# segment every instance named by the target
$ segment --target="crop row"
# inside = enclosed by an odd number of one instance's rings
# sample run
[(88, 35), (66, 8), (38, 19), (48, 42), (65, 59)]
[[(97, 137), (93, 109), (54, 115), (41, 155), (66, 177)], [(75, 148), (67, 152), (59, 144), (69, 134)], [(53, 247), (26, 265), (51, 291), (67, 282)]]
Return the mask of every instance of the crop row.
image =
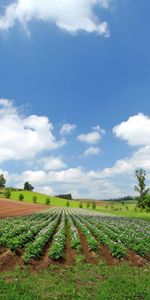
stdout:
[(71, 247), (79, 252), (82, 250), (83, 235), (86, 240), (90, 251), (97, 251), (101, 243), (106, 246), (114, 257), (123, 258), (126, 254), (128, 249), (131, 249), (142, 256), (148, 256), (150, 251), (150, 241), (149, 236), (150, 232), (150, 228), (149, 224), (143, 221), (130, 220), (125, 218), (118, 218), (107, 216), (92, 215), (87, 211), (84, 215), (84, 210), (80, 214), (80, 210), (64, 209), (59, 208), (57, 209), (53, 209), (46, 212), (35, 214), (27, 217), (6, 219), (4, 220), (0, 220), (0, 245), (8, 248), (14, 251), (19, 248), (23, 248), (24, 249), (22, 257), (25, 263), (29, 262), (31, 258), (38, 259), (44, 252), (45, 246), (48, 245), (48, 255), (51, 259), (56, 260), (65, 256), (66, 242), (69, 236), (69, 242)]

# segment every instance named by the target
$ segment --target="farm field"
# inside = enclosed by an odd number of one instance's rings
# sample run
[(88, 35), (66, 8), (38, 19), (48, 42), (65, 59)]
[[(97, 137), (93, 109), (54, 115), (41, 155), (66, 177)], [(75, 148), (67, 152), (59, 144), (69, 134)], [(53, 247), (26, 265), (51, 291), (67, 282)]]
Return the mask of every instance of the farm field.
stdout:
[(0, 291), (1, 289), (0, 299), (5, 300), (20, 300), (73, 299), (84, 299), (105, 300), (139, 299), (148, 300), (150, 295), (150, 223), (146, 221), (112, 216), (101, 215), (100, 213), (82, 209), (78, 209), (55, 207), (48, 210), (36, 213), (29, 216), (1, 219), (0, 222)]
[(44, 205), (37, 204), (33, 204), (25, 202), (11, 201), (13, 200), (4, 199), (0, 199), (0, 220), (1, 218), (12, 217), (26, 215), (32, 214), (39, 211), (47, 209), (48, 208)]
[[(136, 201), (135, 203), (128, 201), (123, 204), (125, 205), (123, 205), (119, 202), (115, 201), (111, 202), (105, 201), (99, 201), (98, 203), (97, 201), (96, 211), (106, 214), (110, 214), (118, 216), (122, 216), (134, 218), (142, 218), (140, 219), (150, 220), (150, 214), (144, 211), (140, 211), (140, 210), (136, 208)], [(66, 206), (66, 202), (67, 200), (39, 193), (27, 191), (23, 191), (19, 192), (19, 191), (15, 192), (17, 191), (11, 193), (11, 199), (14, 200), (18, 200), (18, 197), (21, 192), (24, 196), (24, 202), (34, 203), (32, 199), (34, 195), (37, 197), (37, 203), (42, 205), (45, 204), (45, 200), (48, 196), (49, 197), (51, 202), (50, 203), (51, 206), (58, 206), (63, 207), (61, 206)], [(78, 208), (79, 206), (79, 200), (71, 200), (69, 201), (71, 209), (72, 208)], [(84, 209), (87, 209), (86, 205), (88, 200), (81, 199), (83, 206)]]
[(119, 265), (123, 260), (128, 262), (131, 265), (143, 266), (148, 264), (150, 259), (150, 224), (144, 221), (131, 219), (106, 216), (79, 209), (54, 208), (47, 211), (27, 216), (15, 218), (11, 218), (0, 220), (0, 270), (4, 271), (17, 265), (22, 266), (27, 263), (31, 268), (35, 269), (48, 268), (51, 264), (70, 265), (74, 265), (76, 259), (76, 255), (84, 255), (86, 262), (96, 263), (102, 260), (111, 265), (115, 264)]

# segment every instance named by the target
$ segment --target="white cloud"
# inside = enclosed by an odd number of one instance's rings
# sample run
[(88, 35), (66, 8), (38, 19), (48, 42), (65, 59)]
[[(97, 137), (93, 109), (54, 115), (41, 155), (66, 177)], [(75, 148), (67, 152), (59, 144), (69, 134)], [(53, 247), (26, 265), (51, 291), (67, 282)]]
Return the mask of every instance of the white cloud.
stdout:
[[(32, 169), (24, 171), (20, 174), (12, 174), (2, 169), (0, 173), (4, 173), (8, 180), (8, 184), (13, 186), (22, 187), (26, 180), (31, 182), (36, 190), (50, 194), (56, 194), (72, 192), (73, 196), (102, 199), (103, 198), (118, 197), (123, 195), (134, 194), (135, 179), (134, 174), (136, 168), (145, 168), (147, 175), (147, 184), (150, 185), (150, 139), (148, 139), (149, 135), (149, 118), (139, 113), (140, 120), (140, 128), (145, 126), (146, 130), (142, 132), (145, 137), (137, 134), (137, 125), (132, 127), (130, 122), (132, 135), (130, 133), (128, 127), (128, 121), (134, 120), (134, 126), (137, 121), (136, 116), (128, 118), (129, 120), (120, 124), (124, 124), (123, 131), (118, 131), (119, 125), (114, 130), (115, 135), (122, 134), (129, 144), (134, 145), (134, 133), (136, 133), (139, 139), (136, 145), (140, 146), (137, 150), (133, 152), (131, 156), (119, 160), (111, 167), (100, 170), (86, 170), (81, 167), (71, 168), (67, 168), (61, 157), (49, 156), (39, 159), (39, 164), (36, 164), (36, 168), (39, 167), (39, 170), (32, 170)], [(33, 146), (30, 142), (30, 133), (32, 136), (32, 130), (38, 137), (38, 143), (43, 137), (43, 130), (47, 130), (46, 141), (50, 138), (52, 145), (51, 147), (57, 148), (61, 143), (56, 141), (56, 140), (52, 133), (53, 127), (46, 117), (30, 116), (26, 118), (20, 114), (16, 107), (8, 100), (2, 99), (0, 102), (0, 127), (1, 133), (0, 146), (1, 156), (11, 154), (11, 159), (17, 159), (18, 155), (22, 157), (30, 157)], [(83, 140), (88, 144), (93, 143), (101, 138), (101, 134), (97, 125), (91, 133), (96, 133), (96, 137), (89, 138), (89, 134), (85, 135)], [(95, 154), (101, 150), (97, 147), (88, 147), (86, 155)], [(37, 148), (36, 140), (33, 135), (32, 141)], [(42, 139), (42, 149), (47, 145)], [(24, 145), (27, 152), (23, 152), (22, 148)], [(8, 141), (9, 135), (13, 139)], [(128, 129), (125, 136), (125, 127)], [(11, 151), (16, 154), (12, 157)], [(26, 139), (27, 143), (23, 143)], [(13, 143), (14, 140), (18, 142)], [(35, 150), (32, 151), (36, 154)]]
[(145, 146), (134, 152), (132, 156), (130, 158), (126, 158), (119, 160), (115, 163), (113, 167), (104, 169), (102, 173), (103, 176), (106, 177), (112, 177), (122, 175), (131, 176), (132, 178), (135, 170), (135, 169), (140, 168), (142, 168), (148, 171), (150, 171), (150, 146)]
[(137, 114), (139, 115), (132, 116), (126, 121), (118, 125), (113, 128), (113, 132), (115, 135), (117, 137), (127, 141), (129, 145), (134, 146), (141, 146), (150, 145), (150, 118), (141, 113)]
[(82, 142), (84, 142), (88, 144), (94, 144), (98, 143), (101, 139), (101, 134), (97, 131), (93, 131), (91, 132), (86, 134), (82, 134), (77, 137), (78, 140)]
[(60, 147), (64, 144), (64, 140), (57, 141), (53, 133), (53, 127), (52, 123), (50, 123), (48, 118), (44, 116), (31, 115), (27, 117), (23, 116), (19, 111), (13, 104), (12, 102), (6, 99), (0, 99), (0, 130), (1, 134), (0, 141), (0, 162), (11, 160), (28, 160), (33, 158), (39, 153), (45, 150), (51, 150)]
[(101, 152), (100, 148), (96, 147), (89, 147), (86, 151), (85, 149), (84, 156), (97, 155)]
[[(96, 198), (100, 199), (108, 197), (113, 197), (121, 195), (122, 191), (119, 186), (119, 184), (115, 184), (111, 181), (109, 179), (103, 178), (101, 171), (87, 171), (79, 167), (77, 168), (72, 168), (64, 170), (58, 171), (52, 171), (48, 172), (41, 170), (35, 171), (29, 170), (24, 172), (20, 175), (16, 176), (16, 184), (21, 187), (26, 180), (31, 182), (35, 188), (35, 190), (47, 192), (49, 187), (53, 190), (53, 194), (66, 193), (68, 192), (68, 190), (72, 193), (74, 197)], [(20, 177), (22, 181), (20, 183)]]
[(60, 157), (56, 157), (50, 156), (49, 157), (45, 157), (41, 159), (41, 163), (43, 167), (44, 170), (58, 170), (63, 169), (67, 167), (66, 165)]
[(69, 134), (74, 130), (76, 129), (76, 125), (75, 124), (71, 124), (67, 123), (65, 125), (64, 123), (60, 131), (61, 136), (62, 135)]
[(100, 134), (105, 134), (105, 130), (103, 129), (98, 125), (97, 125), (93, 127), (93, 130), (100, 132)]
[(40, 186), (36, 188), (36, 192), (42, 193), (48, 195), (53, 196), (54, 194), (54, 190), (49, 186), (41, 186), (40, 188)]
[(82, 30), (91, 33), (95, 32), (100, 35), (107, 37), (109, 36), (109, 30), (108, 25), (106, 21), (100, 21), (98, 16), (96, 15), (95, 8), (96, 6), (104, 9), (108, 9), (110, 0), (61, 0), (20, 0), (14, 1), (10, 5), (6, 6), (4, 14), (0, 18), (0, 30), (8, 30), (13, 27), (14, 27), (17, 22), (20, 22), (25, 28), (31, 20), (38, 20), (46, 22), (52, 22), (56, 24), (56, 26), (71, 33), (75, 33)]

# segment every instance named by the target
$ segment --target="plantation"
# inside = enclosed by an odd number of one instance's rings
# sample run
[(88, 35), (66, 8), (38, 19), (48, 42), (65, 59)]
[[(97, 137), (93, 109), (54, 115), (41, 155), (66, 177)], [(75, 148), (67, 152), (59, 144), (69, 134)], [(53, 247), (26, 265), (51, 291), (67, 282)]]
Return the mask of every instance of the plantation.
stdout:
[(139, 264), (144, 265), (148, 263), (150, 259), (150, 224), (142, 220), (138, 220), (109, 216), (101, 215), (95, 212), (92, 212), (81, 209), (59, 208), (54, 208), (47, 211), (27, 216), (0, 220), (0, 252), (1, 250), (0, 263), (1, 269), (5, 269), (5, 256), (7, 259), (7, 252), (10, 255), (9, 249), (16, 259), (14, 265), (33, 264), (39, 267), (46, 261), (45, 267), (57, 262), (65, 264), (67, 255), (71, 253), (72, 263), (75, 261), (77, 255), (85, 255), (85, 260), (95, 262), (103, 259), (110, 263), (119, 263), (119, 261), (126, 260), (132, 264)]

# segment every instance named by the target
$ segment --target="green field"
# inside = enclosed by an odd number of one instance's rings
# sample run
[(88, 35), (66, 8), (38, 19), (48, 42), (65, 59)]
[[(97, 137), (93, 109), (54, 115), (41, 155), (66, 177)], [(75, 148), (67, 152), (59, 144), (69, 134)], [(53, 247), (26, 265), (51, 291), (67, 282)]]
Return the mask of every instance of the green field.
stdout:
[(27, 267), (23, 272), (18, 267), (13, 271), (0, 274), (0, 300), (92, 300), (150, 300), (150, 267), (143, 268), (131, 267), (125, 264), (116, 267), (114, 266), (107, 266), (102, 262), (97, 265), (88, 264), (78, 261), (74, 267), (66, 267), (60, 271), (57, 266), (51, 266), (48, 270), (37, 273), (30, 273)]
[[(0, 274), (0, 300), (68, 300), (150, 300), (150, 271), (149, 258), (150, 242), (148, 238), (149, 230), (149, 223), (142, 220), (139, 220), (106, 216), (82, 209), (57, 208), (57, 207), (39, 213), (34, 215), (0, 220), (0, 250), (2, 251), (0, 255), (0, 267), (2, 272)], [(128, 257), (128, 252), (129, 248), (133, 256)], [(109, 252), (109, 257), (104, 255)], [(105, 246), (105, 250), (101, 245)], [(20, 262), (20, 266), (16, 265)]]
[[(45, 204), (45, 201), (47, 197), (49, 197), (51, 202), (50, 205), (55, 206), (66, 206), (66, 200), (64, 199), (58, 198), (54, 196), (50, 196), (43, 194), (35, 192), (25, 191), (16, 191), (11, 193), (11, 199), (16, 200), (18, 200), (18, 197), (21, 192), (24, 196), (24, 201), (31, 203), (34, 201), (32, 199), (34, 195), (37, 196), (37, 203), (40, 204)], [(78, 207), (79, 203), (78, 201), (71, 200), (70, 203), (71, 203), (71, 207)]]
[[(136, 202), (134, 201), (126, 201), (123, 206), (120, 202), (115, 201), (111, 202), (107, 202), (106, 200), (106, 206), (98, 206), (97, 204), (96, 211), (98, 211), (107, 214), (112, 214), (112, 215), (129, 217), (134, 218), (141, 218), (146, 220), (150, 220), (150, 213), (148, 213), (144, 211), (143, 212), (136, 208)], [(17, 191), (11, 193), (11, 199), (16, 200), (18, 200), (18, 197), (21, 192), (24, 196), (24, 201), (32, 203), (33, 201), (32, 199), (35, 194), (37, 197), (37, 203), (40, 204), (45, 204), (45, 200), (48, 196), (49, 197), (51, 201), (50, 205), (55, 206), (66, 206), (66, 201), (65, 199), (61, 199), (53, 196), (50, 196), (39, 193), (27, 191), (23, 191), (19, 192), (20, 191), (15, 192)], [(70, 207), (75, 208), (79, 207), (79, 201), (75, 200), (70, 200)], [(86, 208), (86, 203), (88, 202), (84, 200), (82, 201), (83, 205), (83, 208)]]

